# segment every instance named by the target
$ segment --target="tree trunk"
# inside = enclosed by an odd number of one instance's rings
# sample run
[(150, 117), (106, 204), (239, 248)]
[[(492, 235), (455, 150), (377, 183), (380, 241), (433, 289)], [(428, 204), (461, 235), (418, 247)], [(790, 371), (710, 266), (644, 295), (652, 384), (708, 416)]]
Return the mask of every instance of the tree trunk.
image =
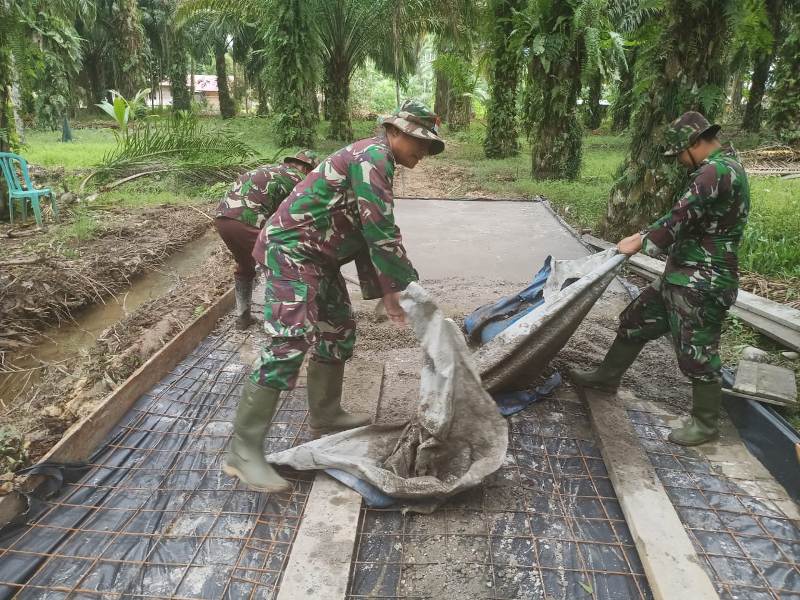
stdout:
[(190, 74), (189, 72), (190, 80), (189, 86), (190, 92), (190, 101), (194, 102), (195, 96), (195, 92), (196, 86), (195, 82), (196, 74), (196, 66), (194, 57), (190, 55)]
[(727, 80), (726, 47), (730, 39), (730, 23), (722, 16), (731, 14), (734, 0), (709, 0), (701, 4), (688, 4), (682, 0), (668, 0), (659, 47), (671, 49), (657, 59), (652, 66), (657, 76), (644, 95), (641, 108), (637, 110), (631, 125), (633, 135), (628, 156), (620, 170), (611, 191), (606, 218), (602, 226), (602, 233), (606, 239), (614, 239), (640, 229), (668, 210), (682, 190), (686, 175), (674, 159), (665, 159), (662, 137), (663, 127), (687, 110), (699, 110), (712, 122), (719, 115), (724, 104), (724, 91)]
[(598, 72), (590, 78), (587, 96), (584, 103), (585, 107), (585, 125), (590, 130), (594, 130), (599, 128), (602, 122), (603, 113), (603, 109), (600, 103), (602, 95), (602, 75)]
[(137, 0), (122, 0), (112, 3), (111, 30), (112, 34), (109, 61), (114, 67), (114, 86), (126, 98), (132, 98), (141, 88), (146, 79), (146, 50), (147, 46), (138, 7)]
[(731, 117), (736, 118), (741, 114), (741, 109), (743, 94), (743, 83), (741, 71), (739, 71), (732, 77), (730, 100), (730, 107)]
[(574, 180), (579, 175), (582, 155), (582, 138), (583, 132), (577, 115), (576, 100), (581, 88), (579, 59), (574, 55), (571, 61), (549, 76), (549, 81), (545, 80), (539, 89), (541, 103), (535, 130), (532, 136), (532, 178), (537, 179), (561, 179)]
[(189, 70), (185, 43), (182, 33), (177, 33), (174, 38), (169, 59), (168, 72), (172, 95), (172, 105), (173, 111), (185, 110), (186, 111), (190, 110), (192, 95), (187, 85), (188, 73)]
[(17, 138), (20, 144), (25, 144), (25, 130), (24, 123), (19, 111), (20, 103), (20, 91), (18, 73), (13, 53), (9, 53), (10, 59), (9, 63), (11, 76), (10, 99), (11, 109)]
[(451, 95), (450, 101), (449, 118), (449, 126), (450, 130), (455, 131), (463, 130), (468, 128), (471, 120), (472, 112), (472, 106), (471, 97), (462, 95), (454, 96)]
[(449, 123), (450, 119), (450, 85), (449, 78), (445, 75), (437, 71), (435, 74), (435, 91), (434, 112), (440, 117), (443, 122)]
[(257, 116), (261, 117), (265, 117), (269, 115), (268, 90), (268, 86), (265, 80), (265, 76), (262, 74), (258, 74), (255, 84), (256, 83), (258, 98), (258, 103)]
[(327, 139), (351, 142), (353, 134), (349, 108), (350, 76), (348, 66), (341, 61), (333, 57), (327, 66), (328, 80), (331, 84), (329, 88), (328, 107), (330, 122)]
[(487, 107), (487, 130), (484, 142), (484, 152), (487, 158), (505, 158), (518, 155), (519, 151), (516, 100), (520, 65), (519, 54), (512, 46), (510, 41), (513, 30), (513, 18), (515, 11), (521, 10), (524, 4), (522, 0), (492, 0), (491, 7), (493, 20), (490, 100)]
[(618, 86), (617, 98), (611, 108), (612, 116), (612, 130), (615, 132), (622, 132), (628, 128), (633, 110), (634, 104), (632, 93), (635, 80), (635, 67), (637, 55), (637, 50), (634, 48), (628, 52), (627, 61), (627, 69), (622, 74)]
[(283, 0), (274, 4), (274, 11), (270, 16), (272, 23), (271, 35), (268, 39), (269, 51), (269, 64), (266, 71), (269, 75), (269, 86), (272, 96), (272, 108), (275, 116), (274, 128), (278, 145), (287, 146), (313, 147), (315, 135), (315, 116), (310, 101), (317, 84), (314, 70), (297, 70), (297, 64), (303, 64), (307, 54), (311, 28), (311, 16), (308, 2), (304, 0)]
[[(800, 29), (795, 27), (786, 37), (781, 46), (776, 61), (774, 77), (775, 85), (770, 94), (771, 102), (769, 118), (769, 123), (774, 129), (780, 140), (788, 144), (796, 145), (800, 143), (800, 76), (797, 69), (797, 58), (800, 54)], [(800, 8), (789, 12), (795, 23), (800, 19)]]
[(774, 55), (770, 54), (761, 55), (756, 59), (752, 76), (748, 99), (745, 109), (742, 125), (742, 129), (752, 132), (757, 132), (761, 129), (762, 115), (762, 103), (765, 91), (770, 68)]
[(226, 43), (223, 39), (215, 43), (214, 51), (220, 109), (220, 113), (223, 119), (233, 118), (236, 114), (235, 104), (231, 96), (227, 74), (227, 69), (225, 60), (226, 50)]

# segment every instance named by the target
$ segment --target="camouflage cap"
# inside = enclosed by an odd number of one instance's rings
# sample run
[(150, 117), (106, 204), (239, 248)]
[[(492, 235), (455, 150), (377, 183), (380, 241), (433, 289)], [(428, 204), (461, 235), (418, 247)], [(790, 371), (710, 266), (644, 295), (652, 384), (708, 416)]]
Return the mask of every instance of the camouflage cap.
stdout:
[(314, 150), (305, 149), (292, 156), (288, 156), (284, 158), (284, 162), (298, 162), (306, 164), (313, 170), (319, 163), (319, 156)]
[(438, 128), (440, 124), (440, 118), (433, 111), (417, 100), (406, 100), (401, 107), (394, 112), (392, 116), (387, 117), (382, 121), (382, 125), (392, 125), (409, 135), (417, 138), (431, 140), (430, 149), (430, 155), (440, 154), (445, 149), (445, 143), (438, 135)]
[(716, 124), (711, 124), (701, 113), (693, 111), (687, 111), (671, 123), (664, 131), (664, 140), (666, 148), (663, 156), (676, 156), (694, 144), (700, 136), (707, 132), (717, 133), (721, 127)]

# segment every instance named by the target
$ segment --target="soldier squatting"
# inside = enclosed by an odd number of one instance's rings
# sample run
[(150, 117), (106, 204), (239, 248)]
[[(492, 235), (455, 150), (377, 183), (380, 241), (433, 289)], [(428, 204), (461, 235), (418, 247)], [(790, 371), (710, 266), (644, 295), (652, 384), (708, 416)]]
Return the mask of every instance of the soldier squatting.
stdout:
[[(424, 157), (441, 153), (446, 145), (438, 135), (439, 118), (423, 104), (409, 100), (382, 123), (383, 134), (347, 145), (318, 164), (316, 154), (305, 150), (275, 166), (266, 166), (241, 176), (219, 206), (215, 225), (235, 259), (237, 327), (247, 328), (252, 322), (249, 312), (256, 263), (266, 276), (264, 327), (270, 338), (256, 367), (244, 385), (234, 423), (234, 432), (223, 470), (259, 491), (287, 490), (289, 484), (266, 462), (262, 446), (283, 390), (292, 390), (305, 355), (310, 351), (308, 366), (309, 424), (315, 436), (368, 424), (368, 415), (347, 413), (341, 406), (344, 364), (353, 354), (356, 326), (340, 266), (354, 260), (364, 299), (382, 299), (389, 319), (401, 327), (406, 321), (398, 296), (418, 275), (408, 257), (393, 215), (393, 181), (396, 163), (411, 169)], [(618, 250), (628, 256), (640, 251), (652, 256), (667, 253), (665, 275), (645, 289), (621, 314), (617, 337), (600, 365), (594, 370), (569, 372), (573, 383), (614, 392), (646, 342), (670, 333), (681, 370), (693, 383), (693, 406), (688, 423), (670, 433), (670, 442), (686, 445), (702, 444), (717, 437), (721, 397), (719, 345), (722, 322), (738, 291), (738, 249), (750, 209), (747, 177), (732, 148), (721, 144), (717, 136), (720, 128), (696, 112), (687, 112), (665, 128), (665, 160), (676, 160), (691, 172), (689, 187), (670, 211), (646, 229), (619, 241)]]

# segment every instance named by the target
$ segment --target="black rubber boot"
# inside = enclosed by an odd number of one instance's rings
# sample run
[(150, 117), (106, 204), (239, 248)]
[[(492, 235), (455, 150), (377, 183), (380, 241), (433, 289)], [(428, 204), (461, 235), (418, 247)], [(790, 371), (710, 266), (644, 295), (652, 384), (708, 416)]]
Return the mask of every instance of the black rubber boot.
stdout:
[(234, 431), (228, 451), (226, 455), (223, 470), (228, 475), (237, 477), (251, 488), (259, 491), (274, 492), (286, 491), (291, 485), (279, 475), (265, 459), (263, 443), (278, 405), (280, 390), (258, 385), (248, 379), (244, 385), (234, 423)]
[(633, 341), (625, 339), (618, 335), (601, 363), (597, 368), (590, 370), (568, 370), (568, 376), (574, 384), (599, 390), (610, 393), (615, 393), (625, 372), (634, 362), (647, 341)]
[(679, 428), (674, 429), (668, 436), (669, 441), (679, 445), (688, 446), (694, 446), (714, 440), (719, 436), (719, 429), (718, 425), (722, 398), (721, 384), (717, 382), (708, 382), (693, 380), (693, 406), (690, 419), (686, 424)]
[(372, 421), (368, 413), (348, 413), (341, 408), (342, 387), (344, 372), (344, 363), (324, 363), (309, 359), (307, 377), (307, 387), (309, 410), (309, 424), (311, 432), (314, 437), (367, 425)]

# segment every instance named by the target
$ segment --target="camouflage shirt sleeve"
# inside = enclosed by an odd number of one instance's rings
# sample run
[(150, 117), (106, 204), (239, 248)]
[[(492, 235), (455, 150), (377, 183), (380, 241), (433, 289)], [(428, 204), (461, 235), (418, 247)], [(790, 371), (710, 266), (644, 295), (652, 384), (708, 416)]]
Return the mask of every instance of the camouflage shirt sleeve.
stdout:
[[(410, 282), (418, 280), (418, 275), (407, 256), (399, 229), (394, 220), (392, 186), (394, 171), (394, 164), (386, 151), (379, 146), (373, 146), (365, 150), (361, 160), (353, 162), (350, 168), (350, 178), (360, 220), (362, 234), (366, 243), (369, 259), (375, 271), (375, 277), (371, 277), (365, 271), (362, 260), (359, 270), (360, 278), (366, 282), (372, 279), (383, 295), (404, 290)], [(377, 291), (364, 289), (365, 293)]]
[(699, 221), (705, 215), (705, 204), (719, 195), (719, 178), (714, 164), (705, 164), (697, 172), (687, 190), (669, 212), (647, 228), (647, 233), (643, 236), (642, 253), (655, 257), (667, 251), (670, 246), (674, 243), (683, 229), (690, 227), (692, 223)]

